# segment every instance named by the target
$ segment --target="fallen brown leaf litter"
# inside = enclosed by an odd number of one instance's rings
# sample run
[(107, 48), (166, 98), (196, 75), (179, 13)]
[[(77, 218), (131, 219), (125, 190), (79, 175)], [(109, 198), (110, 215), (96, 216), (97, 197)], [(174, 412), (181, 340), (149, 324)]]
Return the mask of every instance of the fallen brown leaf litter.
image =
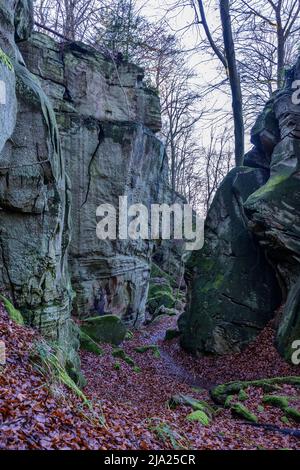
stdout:
[[(137, 332), (122, 345), (124, 352), (133, 360), (134, 366), (112, 354), (112, 347), (108, 345), (102, 346), (104, 354), (99, 356), (86, 352), (81, 352), (82, 368), (87, 380), (84, 392), (92, 406), (92, 410), (84, 405), (81, 399), (66, 387), (49, 383), (36, 369), (31, 359), (31, 346), (40, 339), (39, 334), (30, 328), (18, 326), (9, 320), (4, 309), (0, 305), (0, 340), (5, 342), (7, 359), (6, 366), (1, 368), (0, 383), (0, 449), (71, 449), (75, 450), (94, 449), (151, 449), (299, 449), (299, 438), (278, 432), (277, 429), (300, 430), (299, 423), (286, 418), (283, 409), (263, 403), (265, 393), (261, 388), (248, 387), (243, 398), (243, 405), (258, 418), (258, 423), (272, 425), (276, 428), (271, 430), (245, 424), (245, 420), (233, 416), (230, 408), (216, 407), (209, 425), (186, 419), (192, 410), (187, 404), (170, 407), (171, 396), (183, 394), (214, 406), (209, 394), (209, 388), (217, 384), (235, 380), (248, 380), (278, 376), (296, 375), (297, 369), (282, 361), (273, 345), (274, 330), (269, 326), (243, 353), (220, 357), (192, 358), (181, 349), (177, 339), (163, 341), (165, 329), (173, 327), (176, 319), (166, 318)], [(300, 409), (299, 389), (286, 384), (279, 387), (275, 394), (291, 397), (294, 409)], [(136, 348), (156, 345), (142, 352)], [(105, 417), (105, 425), (101, 424), (101, 417)]]

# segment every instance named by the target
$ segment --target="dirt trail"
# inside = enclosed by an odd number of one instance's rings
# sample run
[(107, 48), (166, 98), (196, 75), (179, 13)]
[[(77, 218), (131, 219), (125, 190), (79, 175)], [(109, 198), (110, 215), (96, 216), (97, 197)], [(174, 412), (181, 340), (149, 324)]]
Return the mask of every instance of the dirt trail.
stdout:
[[(170, 354), (168, 350), (164, 341), (166, 329), (162, 328), (160, 323), (158, 322), (155, 326), (149, 337), (146, 339), (145, 344), (152, 345), (156, 345), (159, 347), (161, 358), (164, 364), (165, 374), (175, 377), (178, 382), (185, 384), (192, 387), (208, 390), (216, 384), (202, 377), (193, 375), (185, 366), (181, 364), (177, 357)], [(172, 326), (175, 327), (176, 325), (176, 317), (170, 321), (172, 321)], [(190, 360), (193, 360), (192, 356)]]

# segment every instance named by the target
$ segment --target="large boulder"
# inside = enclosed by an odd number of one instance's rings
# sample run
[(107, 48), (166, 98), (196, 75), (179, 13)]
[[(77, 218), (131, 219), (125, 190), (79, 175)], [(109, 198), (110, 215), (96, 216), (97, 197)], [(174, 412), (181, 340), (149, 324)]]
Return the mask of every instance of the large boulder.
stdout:
[(288, 73), (285, 88), (276, 92), (256, 121), (251, 133), (251, 140), (254, 146), (245, 157), (246, 168), (233, 170), (224, 180), (215, 197), (206, 221), (205, 245), (203, 251), (194, 253), (190, 261), (189, 302), (185, 313), (179, 320), (183, 346), (192, 351), (223, 353), (239, 350), (253, 339), (273, 315), (282, 300), (284, 307), (274, 323), (278, 325), (276, 344), (281, 354), (290, 361), (294, 351), (294, 342), (300, 338), (300, 182), (300, 105), (292, 98), (294, 91), (294, 81), (300, 79), (300, 58), (297, 62)]
[(296, 64), (289, 73), (289, 79), (284, 89), (276, 95), (274, 102), (274, 110), (280, 131), (281, 138), (273, 150), (270, 163), (271, 175), (266, 185), (251, 195), (245, 203), (246, 212), (251, 221), (251, 228), (259, 240), (278, 275), (285, 303), (277, 337), (277, 347), (286, 358), (290, 361), (293, 351), (292, 345), (294, 340), (300, 340), (300, 312), (299, 308), (300, 286), (300, 186), (299, 182), (300, 166), (300, 104), (293, 103), (292, 96), (293, 92), (292, 83), (300, 78), (300, 59)]
[(256, 242), (248, 226), (248, 222), (244, 212), (243, 204), (249, 196), (266, 182), (269, 173), (264, 170), (241, 167), (231, 171), (224, 180), (218, 190), (208, 214), (205, 226), (205, 241), (203, 250), (194, 252), (187, 264), (187, 280), (189, 287), (189, 297), (185, 313), (179, 318), (179, 328), (182, 334), (181, 343), (184, 348), (192, 352), (201, 352), (222, 354), (239, 351), (251, 341), (273, 316), (273, 312), (280, 302), (280, 293), (275, 274), (266, 259), (263, 251)]
[(82, 332), (87, 335), (91, 338), (97, 343), (109, 343), (113, 345), (118, 346), (125, 338), (127, 330), (120, 318), (114, 315), (105, 315), (103, 316), (93, 317), (85, 319), (81, 325)]

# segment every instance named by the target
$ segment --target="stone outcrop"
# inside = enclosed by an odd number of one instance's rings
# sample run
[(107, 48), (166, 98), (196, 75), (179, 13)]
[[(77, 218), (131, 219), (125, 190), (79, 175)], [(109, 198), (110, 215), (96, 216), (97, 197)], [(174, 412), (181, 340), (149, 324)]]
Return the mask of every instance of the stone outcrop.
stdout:
[(185, 312), (179, 320), (179, 327), (182, 332), (181, 342), (184, 348), (193, 352), (197, 351), (221, 354), (238, 351), (251, 341), (272, 317), (274, 311), (280, 300), (279, 289), (274, 272), (267, 262), (263, 251), (258, 245), (248, 227), (248, 222), (244, 212), (243, 204), (252, 193), (266, 182), (268, 175), (266, 170), (242, 167), (233, 170), (228, 174), (218, 190), (208, 214), (205, 227), (205, 243), (202, 250), (193, 252), (187, 264), (186, 278), (189, 285), (188, 303)]
[(300, 105), (293, 103), (292, 95), (295, 91), (292, 87), (292, 81), (300, 79), (300, 58), (289, 72), (286, 87), (275, 95), (273, 102), (273, 111), (280, 130), (280, 138), (277, 142), (271, 155), (270, 166), (271, 175), (266, 185), (261, 188), (249, 197), (245, 205), (251, 228), (266, 252), (269, 259), (277, 273), (285, 303), (277, 336), (277, 345), (279, 350), (287, 359), (291, 358), (293, 351), (292, 345), (294, 340), (300, 340), (300, 243), (299, 239), (300, 231)]
[(154, 134), (161, 128), (159, 97), (143, 84), (143, 69), (126, 62), (118, 63), (82, 43), (59, 44), (45, 35), (32, 32), (32, 0), (5, 1), (0, 5), (0, 79), (5, 85), (5, 102), (0, 104), (0, 289), (5, 298), (10, 298), (29, 324), (38, 328), (50, 339), (58, 342), (64, 352), (64, 360), (73, 377), (79, 372), (79, 361), (76, 353), (79, 343), (79, 331), (71, 319), (72, 312), (83, 318), (101, 319), (104, 314), (131, 326), (137, 326), (144, 320), (150, 274), (153, 242), (149, 240), (99, 240), (96, 235), (96, 208), (104, 202), (118, 207), (119, 196), (127, 196), (128, 205), (142, 203), (149, 207), (152, 202), (168, 202), (171, 193), (167, 187), (168, 169), (164, 147)]
[(143, 85), (143, 70), (126, 62), (117, 65), (92, 48), (80, 43), (60, 44), (42, 34), (34, 34), (30, 40), (22, 45), (22, 53), (31, 71), (40, 78), (42, 87), (52, 102), (57, 118), (61, 140), (62, 154), (70, 180), (72, 199), (71, 219), (72, 223), (72, 235), (69, 253), (69, 263), (73, 288), (76, 293), (73, 305), (75, 313), (81, 317), (94, 315), (113, 314), (119, 316), (127, 325), (139, 325), (144, 319), (153, 246), (152, 241), (130, 240), (103, 241), (96, 238), (96, 209), (100, 204), (109, 203), (118, 209), (120, 196), (128, 196), (128, 205), (142, 203), (149, 207), (150, 203), (162, 201), (167, 190), (167, 162), (163, 146), (154, 135), (161, 127), (159, 97)]
[(214, 199), (206, 221), (205, 245), (202, 252), (194, 253), (188, 265), (189, 300), (187, 308), (179, 321), (182, 345), (193, 352), (208, 352), (223, 354), (240, 350), (251, 341), (273, 316), (281, 301), (285, 303), (277, 334), (277, 347), (286, 360), (291, 360), (293, 341), (300, 338), (300, 246), (299, 242), (300, 218), (299, 162), (300, 158), (300, 105), (292, 102), (292, 81), (300, 79), (300, 59), (289, 73), (285, 88), (274, 95), (258, 118), (251, 132), (251, 140), (254, 146), (245, 156), (244, 167), (235, 169), (225, 178)]
[(0, 45), (1, 49), (0, 66), (0, 78), (5, 85), (5, 98), (0, 106), (1, 137), (0, 148), (0, 280), (1, 292), (12, 299), (14, 303), (21, 311), (28, 323), (39, 328), (49, 339), (57, 341), (64, 352), (64, 359), (68, 369), (73, 371), (73, 377), (79, 369), (79, 361), (76, 351), (79, 343), (75, 326), (70, 318), (72, 294), (67, 265), (67, 254), (70, 232), (69, 220), (70, 201), (64, 162), (61, 151), (59, 134), (55, 115), (51, 104), (39, 83), (27, 68), (15, 41), (24, 41), (30, 36), (32, 25), (32, 0), (21, 0), (17, 2), (5, 1), (0, 3), (1, 20)]

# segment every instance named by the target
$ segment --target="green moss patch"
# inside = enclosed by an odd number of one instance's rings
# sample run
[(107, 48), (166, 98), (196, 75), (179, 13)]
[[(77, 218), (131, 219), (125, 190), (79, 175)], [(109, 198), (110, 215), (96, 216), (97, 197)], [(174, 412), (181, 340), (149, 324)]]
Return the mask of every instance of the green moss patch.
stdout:
[(153, 351), (153, 355), (158, 358), (160, 357), (160, 353), (159, 349), (157, 345), (148, 345), (144, 346), (135, 348), (135, 351), (139, 353), (144, 353), (148, 351)]
[(114, 350), (113, 351), (112, 353), (113, 357), (114, 357), (122, 359), (125, 362), (132, 367), (135, 367), (136, 365), (132, 358), (126, 354), (124, 350), (122, 348), (118, 348)]
[(252, 386), (262, 388), (266, 392), (272, 392), (278, 390), (280, 385), (287, 384), (300, 387), (300, 377), (294, 376), (288, 376), (286, 377), (276, 377), (268, 379), (263, 379), (251, 381), (234, 381), (219, 385), (213, 388), (210, 392), (211, 397), (215, 402), (219, 404), (224, 405), (228, 396), (231, 395), (239, 394), (240, 391)]
[(262, 400), (264, 404), (269, 405), (276, 407), (277, 407), (283, 410), (288, 407), (289, 403), (288, 399), (286, 397), (274, 395), (265, 395)]
[(167, 329), (165, 335), (165, 341), (173, 340), (175, 338), (179, 337), (181, 333), (176, 329)]
[(96, 342), (89, 336), (81, 330), (80, 331), (80, 348), (89, 352), (91, 352), (98, 355), (102, 355), (104, 353), (103, 352)]
[(258, 421), (258, 417), (254, 414), (246, 407), (242, 404), (238, 402), (239, 403), (234, 403), (231, 407), (232, 414), (251, 422), (257, 423)]
[(16, 309), (12, 303), (5, 297), (2, 295), (0, 295), (0, 300), (2, 301), (5, 308), (7, 312), (10, 319), (19, 325), (24, 325), (24, 320), (20, 311)]
[(300, 423), (300, 411), (297, 410), (297, 409), (290, 407), (288, 407), (284, 410), (287, 417), (293, 419), (295, 422)]
[(205, 411), (206, 414), (211, 417), (215, 412), (214, 408), (205, 401), (203, 400), (199, 400), (189, 396), (181, 394), (178, 394), (178, 395), (171, 396), (173, 397), (169, 400), (169, 405), (171, 409), (173, 409), (180, 405), (190, 406), (193, 410), (197, 411)]
[(249, 398), (248, 394), (243, 390), (245, 389), (241, 389), (239, 392), (238, 396), (238, 400), (241, 401), (245, 401)]
[(114, 315), (104, 315), (102, 316), (93, 317), (85, 319), (82, 323), (81, 326), (82, 331), (95, 341), (97, 343), (109, 343), (118, 346), (125, 338), (127, 331), (125, 326), (120, 318)]
[(200, 422), (202, 425), (207, 426), (210, 424), (210, 420), (209, 418), (204, 411), (200, 410), (197, 410), (187, 415), (186, 419), (189, 421), (193, 421)]

